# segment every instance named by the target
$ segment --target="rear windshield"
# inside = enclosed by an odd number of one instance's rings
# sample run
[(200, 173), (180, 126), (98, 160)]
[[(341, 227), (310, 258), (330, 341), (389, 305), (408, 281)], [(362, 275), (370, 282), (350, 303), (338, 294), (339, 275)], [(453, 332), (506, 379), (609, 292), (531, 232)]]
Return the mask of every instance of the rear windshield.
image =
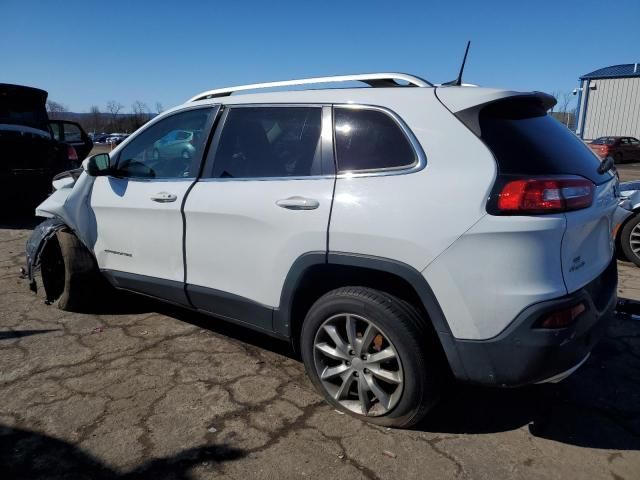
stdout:
[(612, 137), (600, 137), (592, 142), (593, 144), (606, 145), (610, 145), (614, 143), (616, 139)]
[(492, 103), (481, 110), (479, 117), (482, 139), (492, 151), (498, 163), (500, 174), (527, 175), (550, 175), (565, 174), (578, 175), (589, 179), (598, 185), (611, 179), (611, 174), (607, 173), (601, 174), (597, 172), (600, 162), (585, 144), (565, 126), (546, 114), (546, 110), (539, 101), (528, 99), (510, 99)]
[(34, 105), (30, 102), (21, 102), (19, 98), (7, 98), (0, 95), (0, 124), (9, 124), (26, 126), (48, 131), (48, 117), (45, 108)]

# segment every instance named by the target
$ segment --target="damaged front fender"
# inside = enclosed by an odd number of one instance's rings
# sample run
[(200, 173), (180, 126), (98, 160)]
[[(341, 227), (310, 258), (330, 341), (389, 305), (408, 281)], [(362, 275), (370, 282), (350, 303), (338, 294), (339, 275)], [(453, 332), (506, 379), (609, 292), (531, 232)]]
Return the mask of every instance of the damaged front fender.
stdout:
[(27, 266), (25, 274), (29, 281), (29, 287), (33, 292), (37, 292), (37, 285), (35, 279), (35, 275), (41, 266), (43, 252), (48, 243), (55, 235), (59, 231), (68, 227), (61, 219), (55, 218), (51, 218), (42, 222), (35, 228), (27, 242), (26, 247)]

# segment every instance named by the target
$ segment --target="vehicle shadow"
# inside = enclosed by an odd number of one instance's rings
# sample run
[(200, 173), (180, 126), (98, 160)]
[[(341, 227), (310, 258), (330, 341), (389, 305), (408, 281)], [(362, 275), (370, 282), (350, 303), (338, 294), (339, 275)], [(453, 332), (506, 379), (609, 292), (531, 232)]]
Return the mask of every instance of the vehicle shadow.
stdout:
[[(640, 450), (640, 322), (620, 313), (614, 320), (606, 336), (594, 350), (589, 360), (573, 375), (559, 384), (548, 384), (509, 389), (489, 388), (453, 383), (448, 388), (444, 397), (423, 422), (413, 428), (424, 432), (481, 434), (511, 431), (526, 426), (531, 434), (537, 437), (589, 448), (625, 450)], [(196, 326), (287, 357), (300, 360), (290, 343), (229, 322), (131, 294), (123, 296), (128, 300), (116, 302), (122, 314), (154, 311)]]
[(537, 437), (588, 448), (626, 450), (640, 450), (640, 322), (621, 315), (614, 320), (606, 336), (593, 352), (590, 359), (573, 375), (559, 384), (548, 384), (512, 389), (484, 388), (461, 385), (454, 385), (439, 404), (416, 429), (429, 432), (482, 434), (508, 431), (527, 426), (530, 433)]
[(62, 478), (105, 480), (124, 480), (144, 478), (153, 478), (157, 480), (170, 479), (191, 479), (190, 471), (194, 466), (206, 464), (206, 469), (215, 469), (221, 463), (240, 459), (246, 455), (245, 451), (223, 445), (210, 445), (184, 450), (176, 455), (152, 460), (144, 463), (127, 472), (117, 472), (80, 448), (68, 442), (31, 431), (0, 425), (0, 468), (3, 478), (48, 479), (53, 477)]
[(299, 355), (293, 350), (291, 343), (283, 339), (277, 338), (229, 321), (169, 304), (147, 297), (123, 291), (112, 292), (104, 303), (96, 309), (92, 309), (91, 313), (96, 314), (126, 315), (131, 314), (138, 314), (155, 312), (210, 331), (274, 353), (299, 360)]

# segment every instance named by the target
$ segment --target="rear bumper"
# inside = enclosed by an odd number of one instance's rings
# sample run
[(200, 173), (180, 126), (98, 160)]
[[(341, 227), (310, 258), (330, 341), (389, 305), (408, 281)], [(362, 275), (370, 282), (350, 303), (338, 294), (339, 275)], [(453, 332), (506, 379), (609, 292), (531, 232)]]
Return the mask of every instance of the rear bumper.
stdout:
[[(456, 369), (456, 376), (462, 380), (479, 384), (497, 386), (513, 386), (558, 381), (566, 377), (587, 358), (591, 351), (604, 334), (615, 310), (617, 285), (617, 266), (615, 257), (603, 273), (587, 285), (570, 295), (536, 304), (527, 308), (500, 334), (492, 339), (480, 341), (468, 340), (454, 340), (462, 369)], [(582, 301), (587, 309), (569, 327), (560, 329), (545, 329), (535, 328), (536, 323), (544, 315), (553, 311), (578, 304)]]

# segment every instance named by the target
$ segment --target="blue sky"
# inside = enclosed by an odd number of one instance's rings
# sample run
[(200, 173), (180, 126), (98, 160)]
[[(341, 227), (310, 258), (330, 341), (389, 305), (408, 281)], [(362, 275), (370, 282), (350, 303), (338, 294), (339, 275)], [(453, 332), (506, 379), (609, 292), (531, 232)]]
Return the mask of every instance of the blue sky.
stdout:
[(180, 103), (201, 90), (238, 84), (314, 76), (381, 71), (398, 71), (416, 74), (437, 83), (453, 79), (456, 75), (467, 38), (473, 41), (464, 80), (486, 86), (499, 86), (525, 90), (572, 91), (580, 75), (604, 66), (640, 61), (640, 1), (477, 1), (321, 1), (209, 1), (179, 0), (166, 5), (159, 1), (137, 0), (86, 1), (0, 0), (0, 82), (32, 85), (48, 90), (51, 98), (76, 111), (87, 111), (92, 104), (103, 108), (108, 100), (117, 100), (128, 108), (138, 99), (152, 107), (160, 101), (166, 108)]

